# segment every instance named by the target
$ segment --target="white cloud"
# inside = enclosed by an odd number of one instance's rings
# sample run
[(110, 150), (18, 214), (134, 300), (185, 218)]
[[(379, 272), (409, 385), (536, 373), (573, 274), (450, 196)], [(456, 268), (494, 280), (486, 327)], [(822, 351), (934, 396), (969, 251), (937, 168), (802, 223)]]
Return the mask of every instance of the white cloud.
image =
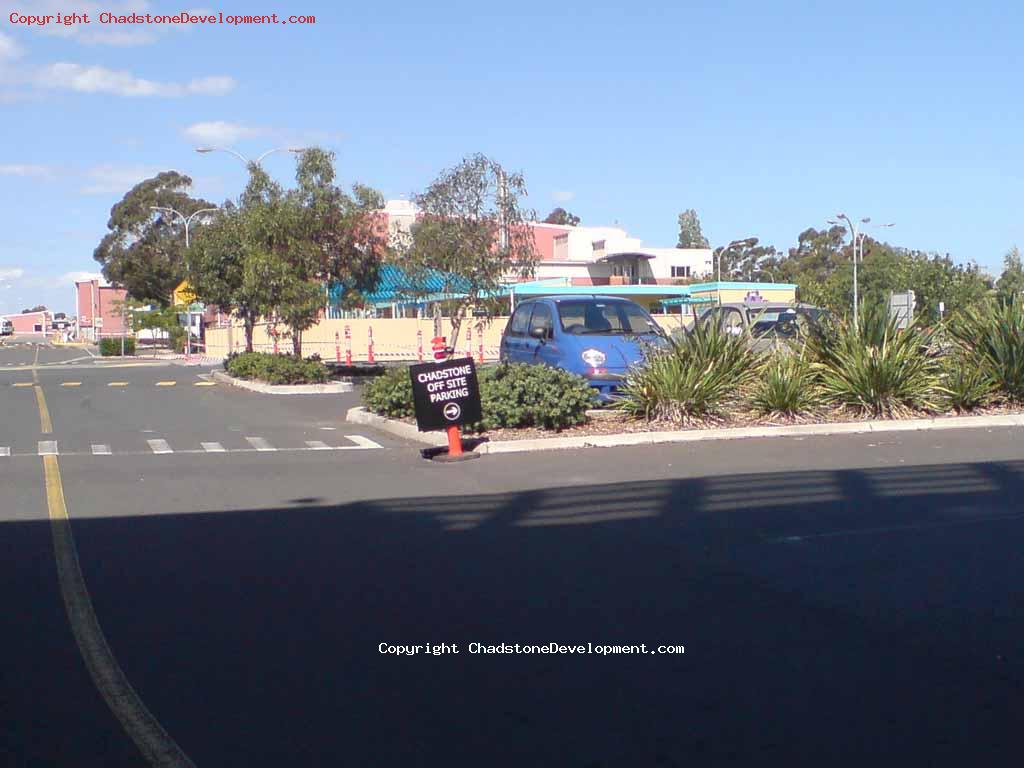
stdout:
[(10, 61), (20, 57), (23, 52), (21, 48), (13, 38), (0, 32), (0, 62)]
[(33, 177), (39, 178), (51, 175), (52, 169), (47, 166), (35, 164), (0, 164), (0, 176)]
[(81, 93), (103, 93), (131, 97), (180, 97), (190, 95), (219, 95), (231, 91), (237, 83), (230, 76), (216, 76), (194, 79), (186, 83), (161, 82), (140, 78), (125, 70), (114, 70), (99, 66), (90, 66), (69, 62), (59, 62), (47, 66), (37, 72), (34, 81), (41, 88), (69, 90)]
[(128, 192), (135, 184), (160, 172), (159, 168), (143, 166), (118, 166), (106, 164), (89, 168), (85, 174), (88, 183), (80, 189), (81, 194), (90, 195), (114, 195), (121, 196)]
[(566, 203), (574, 199), (576, 195), (575, 192), (566, 190), (558, 190), (552, 193), (552, 198), (557, 202)]
[(60, 278), (60, 282), (70, 284), (76, 282), (81, 282), (93, 280), (98, 280), (102, 283), (106, 283), (102, 273), (97, 272), (77, 271), (72, 271), (63, 274)]
[(24, 275), (25, 271), (21, 268), (0, 268), (0, 283), (9, 283), (13, 281), (18, 280)]
[(241, 139), (257, 135), (264, 131), (260, 129), (224, 121), (210, 121), (193, 124), (183, 130), (183, 134), (190, 140), (198, 145), (230, 145)]

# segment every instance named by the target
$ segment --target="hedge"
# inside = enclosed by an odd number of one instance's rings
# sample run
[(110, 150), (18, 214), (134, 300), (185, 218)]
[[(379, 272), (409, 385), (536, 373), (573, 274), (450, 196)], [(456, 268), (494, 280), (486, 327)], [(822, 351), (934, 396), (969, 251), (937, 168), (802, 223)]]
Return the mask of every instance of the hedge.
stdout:
[(225, 360), (224, 367), (228, 374), (237, 378), (248, 380), (255, 380), (271, 384), (302, 384), (321, 383), (329, 380), (329, 370), (319, 360), (308, 360), (292, 355), (274, 354), (258, 352), (247, 352), (230, 356)]
[[(122, 337), (106, 337), (99, 340), (99, 349), (101, 356), (121, 356), (122, 352)], [(136, 339), (133, 337), (123, 337), (123, 347), (125, 355), (135, 355), (136, 351)]]
[[(586, 420), (586, 411), (594, 405), (595, 392), (582, 377), (552, 367), (515, 364), (503, 364), (478, 370), (483, 418), (481, 423), (467, 426), (467, 431), (483, 431), (500, 428), (538, 427), (557, 430), (581, 424)], [(383, 375), (367, 383), (363, 389), (363, 401), (368, 410), (381, 415), (398, 418), (414, 416), (412, 385), (408, 367), (391, 368)]]

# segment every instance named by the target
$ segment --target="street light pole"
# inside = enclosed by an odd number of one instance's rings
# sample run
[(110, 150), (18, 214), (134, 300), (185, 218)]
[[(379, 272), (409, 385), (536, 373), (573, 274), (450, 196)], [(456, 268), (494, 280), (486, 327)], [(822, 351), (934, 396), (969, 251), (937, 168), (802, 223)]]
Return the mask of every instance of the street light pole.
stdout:
[[(851, 233), (851, 242), (853, 250), (853, 309), (854, 327), (859, 329), (858, 276), (858, 223), (853, 222), (844, 212), (837, 215), (837, 220), (829, 220), (828, 223), (834, 225), (838, 224), (838, 220), (845, 221)], [(859, 223), (870, 223), (870, 218), (865, 216)]]
[(732, 241), (727, 245), (720, 249), (717, 258), (717, 272), (718, 294), (719, 304), (721, 304), (721, 262), (722, 256), (734, 247), (743, 246), (752, 247), (758, 243), (758, 238), (752, 237)]
[(198, 153), (205, 154), (217, 151), (225, 152), (233, 155), (243, 162), (247, 169), (251, 165), (260, 166), (263, 160), (271, 154), (285, 151), (297, 154), (306, 151), (307, 148), (301, 147), (279, 147), (268, 150), (257, 157), (257, 159), (253, 162), (237, 151), (231, 148), (216, 146), (209, 147), (199, 147), (194, 149)]
[[(192, 222), (199, 214), (206, 213), (215, 212), (219, 210), (218, 208), (208, 208), (200, 209), (187, 216), (186, 216), (179, 211), (169, 206), (149, 206), (153, 210), (170, 213), (180, 218), (184, 224), (185, 240), (186, 252), (190, 246), (190, 226)], [(191, 311), (187, 311), (186, 348), (185, 352), (186, 359), (190, 359), (191, 349)]]

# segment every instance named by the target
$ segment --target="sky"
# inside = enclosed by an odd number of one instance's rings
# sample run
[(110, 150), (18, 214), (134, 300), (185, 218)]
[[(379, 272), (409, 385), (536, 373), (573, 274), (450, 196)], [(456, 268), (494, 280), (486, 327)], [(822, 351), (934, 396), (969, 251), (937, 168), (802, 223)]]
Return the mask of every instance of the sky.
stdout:
[[(228, 153), (196, 154), (196, 145), (226, 145), (250, 157), (281, 146), (323, 146), (336, 152), (340, 181), (368, 183), (389, 198), (413, 195), (468, 153), (482, 152), (526, 176), (529, 206), (542, 216), (560, 204), (591, 225), (619, 225), (654, 247), (676, 245), (678, 212), (694, 207), (713, 246), (749, 235), (782, 249), (795, 245), (799, 233), (840, 213), (896, 226), (876, 234), (897, 245), (950, 255), (999, 275), (1004, 252), (1024, 240), (1020, 203), (1024, 189), (1024, 101), (1020, 97), (1024, 11), (1010, 3), (862, 2), (848, 7), (811, 2), (560, 2), (521, 0), (494, 8), (491, 3), (391, 0), (387, 3), (253, 2), (195, 6), (164, 3), (0, 2), (0, 314), (44, 303), (56, 311), (72, 310), (72, 280), (99, 270), (91, 254), (105, 232), (110, 208), (137, 182), (162, 170), (178, 170), (194, 179), (193, 194), (218, 203), (238, 195), (245, 180), (244, 165)], [(264, 25), (116, 25), (99, 23), (99, 12), (173, 14), (187, 9), (194, 13), (310, 15), (316, 23)], [(8, 15), (90, 14), (91, 24), (30, 26)], [(285, 183), (294, 176), (294, 160), (280, 152), (263, 161), (267, 170)]]

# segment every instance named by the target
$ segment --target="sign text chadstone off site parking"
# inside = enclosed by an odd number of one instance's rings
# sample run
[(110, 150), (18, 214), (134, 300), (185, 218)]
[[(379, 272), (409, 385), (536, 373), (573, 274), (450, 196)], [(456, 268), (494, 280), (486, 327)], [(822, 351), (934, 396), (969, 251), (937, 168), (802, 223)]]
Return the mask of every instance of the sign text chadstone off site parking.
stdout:
[(462, 424), (479, 422), (482, 418), (478, 383), (474, 362), (470, 357), (442, 362), (438, 364), (428, 363), (410, 366), (417, 424), (421, 431), (441, 429)]

